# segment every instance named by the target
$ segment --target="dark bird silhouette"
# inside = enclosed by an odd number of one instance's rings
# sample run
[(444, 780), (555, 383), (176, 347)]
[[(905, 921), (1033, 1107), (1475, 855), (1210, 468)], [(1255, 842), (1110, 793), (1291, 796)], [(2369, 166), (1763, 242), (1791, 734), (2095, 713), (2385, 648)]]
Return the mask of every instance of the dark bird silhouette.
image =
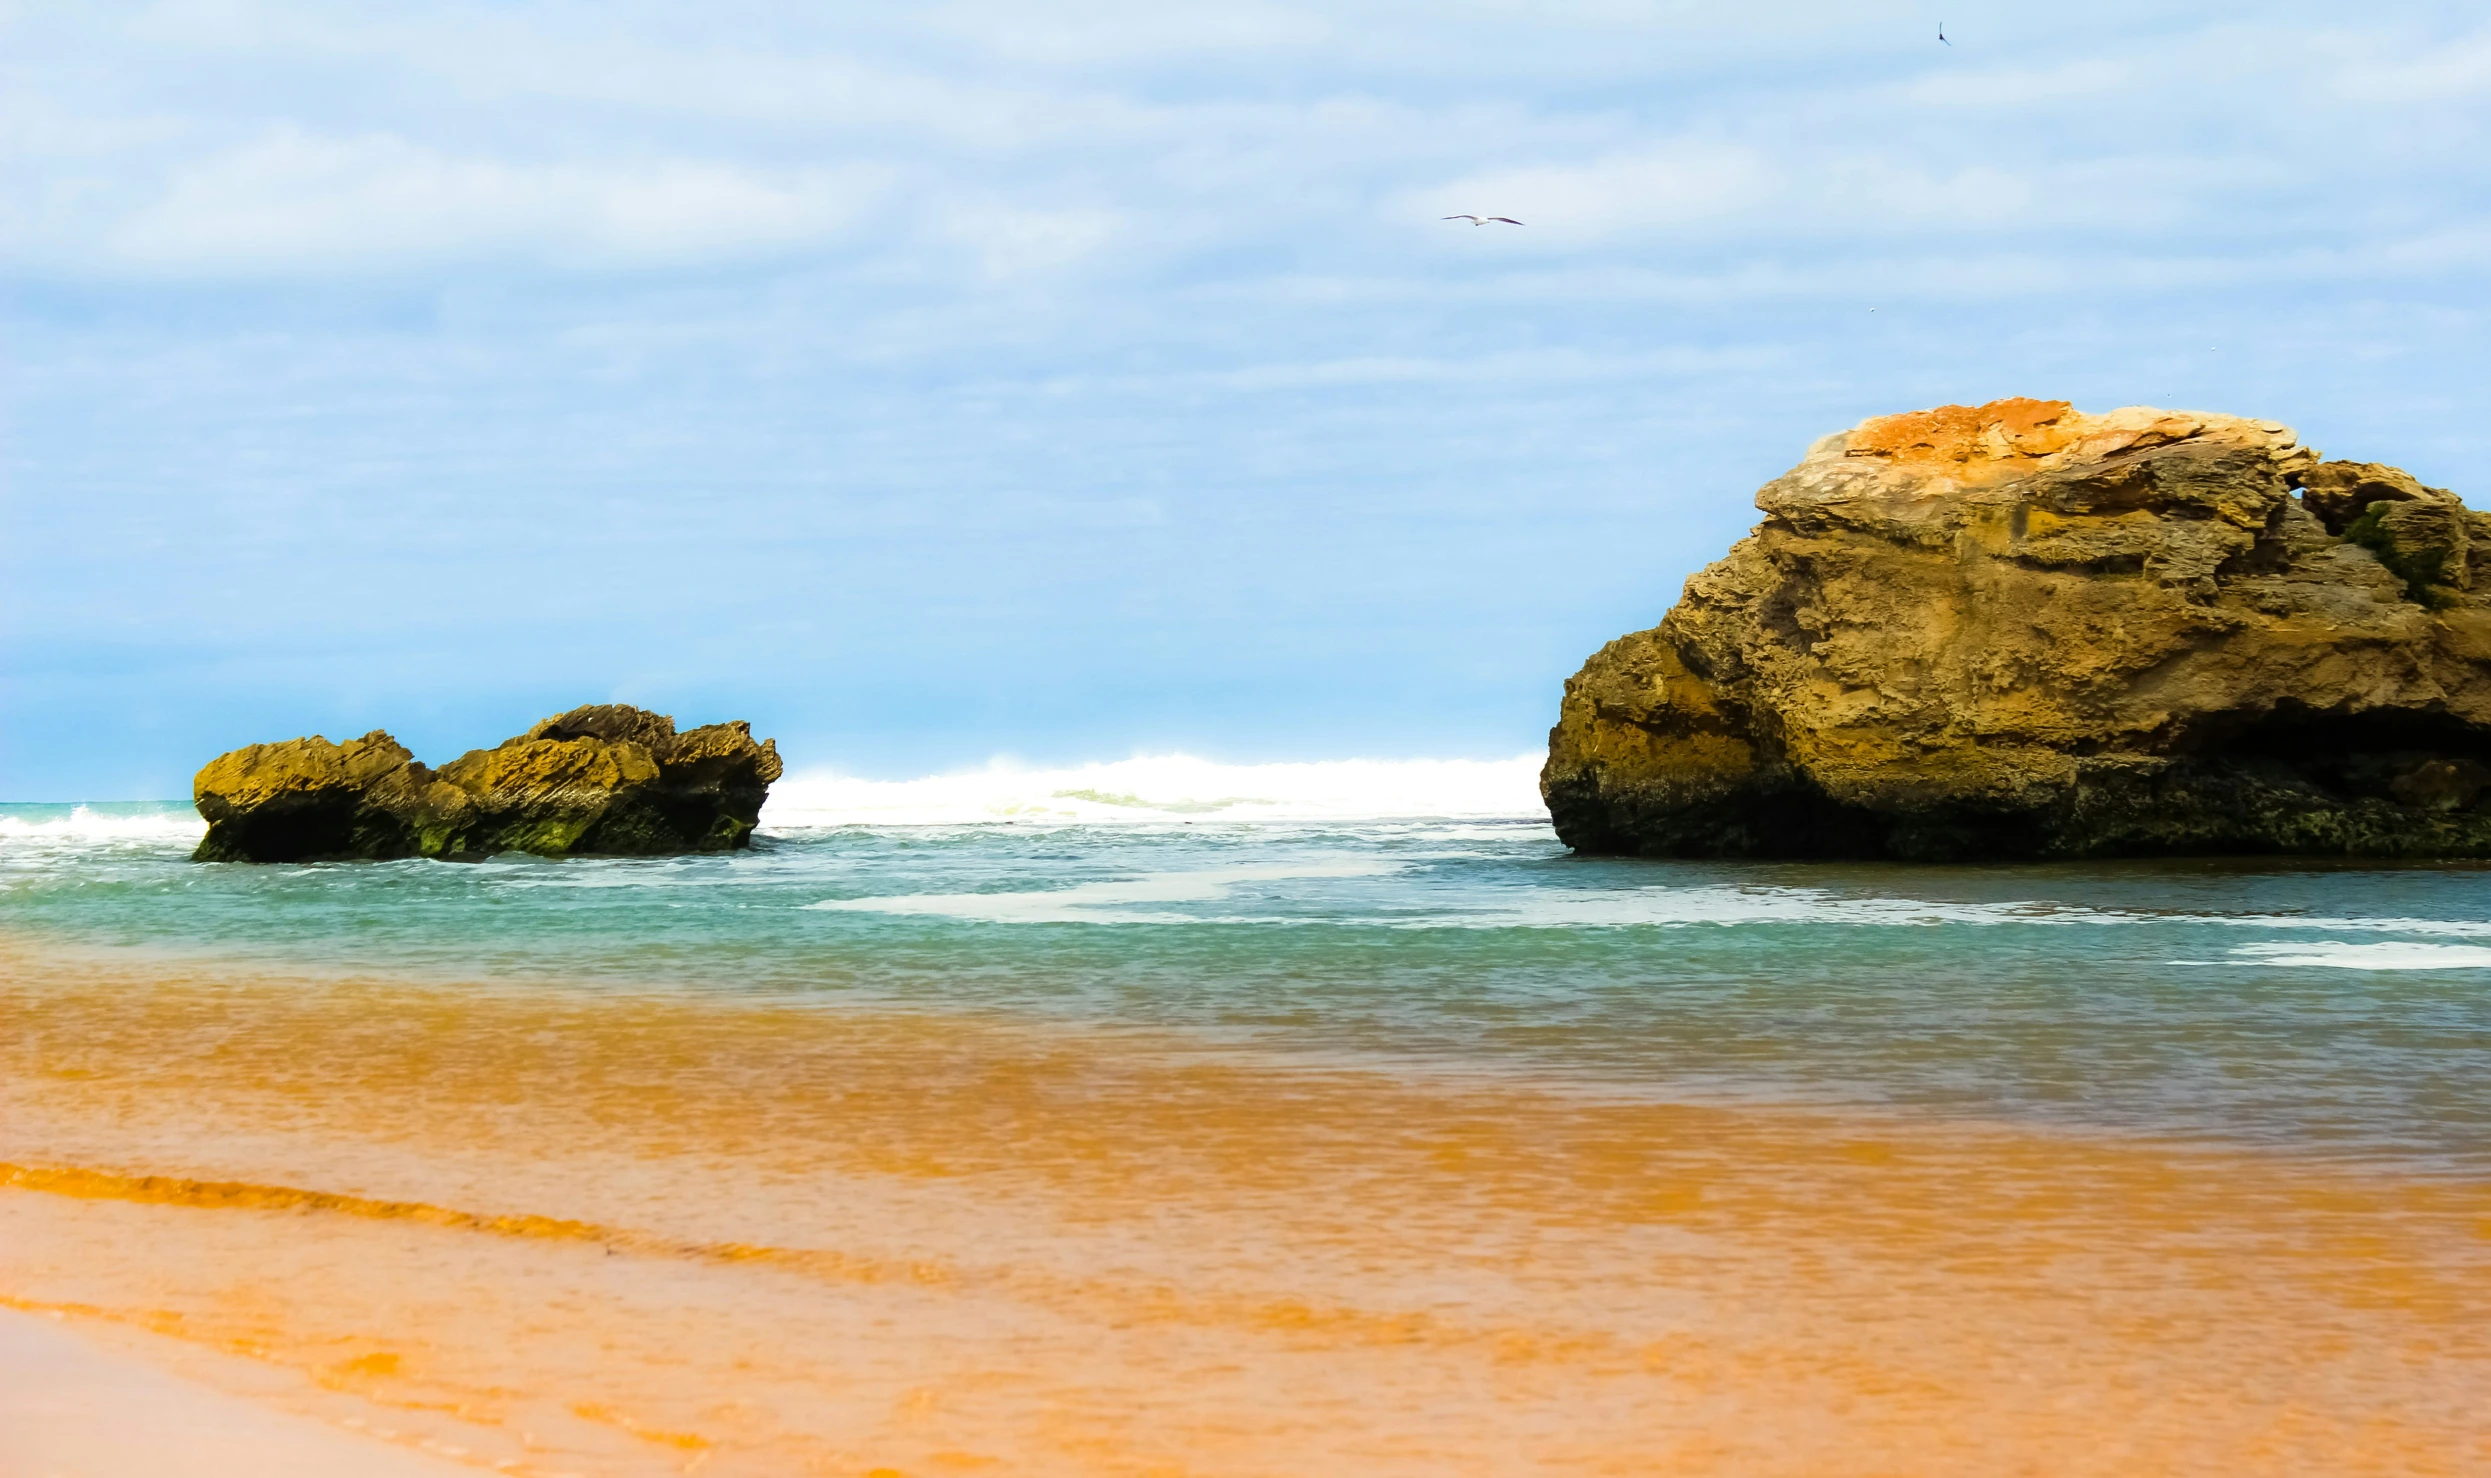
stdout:
[(1937, 37), (1942, 43), (1951, 46), (1951, 41), (1945, 35), (1942, 21), (1938, 25)]
[(1475, 227), (1493, 223), (1504, 223), (1520, 226), (1525, 224), (1513, 218), (1501, 216), (1492, 216), (1484, 217), (1467, 214), (1457, 214), (1440, 218), (1444, 220), (1462, 219), (1471, 222)]

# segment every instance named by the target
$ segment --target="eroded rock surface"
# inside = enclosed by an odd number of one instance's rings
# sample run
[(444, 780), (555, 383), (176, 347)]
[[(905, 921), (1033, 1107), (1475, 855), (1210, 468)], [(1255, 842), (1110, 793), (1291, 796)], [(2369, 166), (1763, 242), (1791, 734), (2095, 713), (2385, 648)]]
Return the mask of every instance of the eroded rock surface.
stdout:
[(1759, 528), (1694, 578), (1658, 627), (1610, 642), (1568, 682), (1541, 785), (1560, 837), (1580, 851), (1668, 856), (1971, 858), (2237, 853), (2491, 856), (2491, 518), (2389, 466), (2324, 461), (2279, 423), (2136, 407), (2090, 417), (2061, 402), (2010, 400), (1879, 418), (1827, 439), (1758, 494)]
[(672, 718), (623, 705), (591, 705), (550, 718), (492, 749), (472, 751), (434, 771), (382, 731), (337, 745), (317, 736), (237, 749), (205, 765), (194, 780), (194, 800), (210, 826), (195, 855), (207, 861), (284, 861), (478, 856), (510, 850), (549, 855), (642, 855), (724, 851), (748, 845), (767, 791), (783, 770), (773, 741), (755, 741), (741, 720), (676, 733)]

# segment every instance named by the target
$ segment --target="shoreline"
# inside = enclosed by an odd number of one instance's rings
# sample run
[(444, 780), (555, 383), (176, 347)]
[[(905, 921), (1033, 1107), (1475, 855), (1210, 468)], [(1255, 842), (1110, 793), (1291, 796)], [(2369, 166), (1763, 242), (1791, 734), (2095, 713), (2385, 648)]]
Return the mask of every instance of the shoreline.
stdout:
[[(1015, 1473), (1040, 1478), (1357, 1471), (1364, 1478), (1643, 1473), (1781, 1478), (1863, 1469), (1970, 1478), (2042, 1465), (2065, 1478), (2468, 1471), (2486, 1465), (2491, 1184), (2462, 1043), (2484, 1000), (2467, 977), (2287, 974), (2277, 951), (2378, 954), (2358, 915), (2427, 950), (2491, 936), (2470, 871), (2456, 883), (2106, 884), (2039, 899), (2010, 881), (1907, 898), (1778, 888), (1697, 871), (1667, 900), (1641, 875), (1553, 864), (1542, 845), (1434, 838), (1124, 846), (1067, 841), (799, 848), (728, 887), (707, 868), (462, 870), (201, 872), (106, 850), (19, 889), (0, 960), (0, 1296), (22, 1364), (62, 1372), (1, 1416), (0, 1475), (275, 1474), (496, 1468), (517, 1478)], [(1002, 883), (1154, 926), (1187, 898), (1233, 930), (1001, 929), (961, 914), (820, 911), (821, 900), (985, 899)], [(1690, 1083), (1857, 1090), (1874, 1105), (1688, 1100)], [(1479, 912), (1506, 925), (1387, 934), (1377, 924)], [(1722, 923), (1658, 936), (1606, 929), (1618, 919)], [(2066, 910), (2085, 928), (2022, 928), (2037, 909)]]
[(0, 1307), (0, 1472), (35, 1478), (157, 1478), (178, 1472), (188, 1478), (328, 1478), (351, 1473), (360, 1478), (442, 1478), (474, 1471), (463, 1464), (354, 1434), (193, 1380), (102, 1342), (60, 1316)]
[[(1566, 1100), (1478, 1085), (1279, 1070), (1093, 1034), (983, 1029), (954, 1020), (569, 992), (448, 992), (359, 984), (312, 992), (195, 977), (50, 966), (34, 955), (0, 995), (20, 1029), (0, 1089), (0, 1183), (0, 1295), (0, 1371), (54, 1369), (1, 1401), (0, 1471), (29, 1478), (474, 1471), (598, 1475), (1000, 1471), (1099, 1478), (1352, 1469), (1386, 1478), (1641, 1470), (1784, 1478), (1858, 1465), (1973, 1476), (2049, 1457), (2069, 1474), (2456, 1471), (2490, 1457), (2467, 1423), (2491, 1377), (2478, 1319), (2487, 1187), (1956, 1124), (1830, 1123), (1819, 1113)], [(2084, 1446), (2106, 1424), (2131, 1435), (2125, 1449)]]

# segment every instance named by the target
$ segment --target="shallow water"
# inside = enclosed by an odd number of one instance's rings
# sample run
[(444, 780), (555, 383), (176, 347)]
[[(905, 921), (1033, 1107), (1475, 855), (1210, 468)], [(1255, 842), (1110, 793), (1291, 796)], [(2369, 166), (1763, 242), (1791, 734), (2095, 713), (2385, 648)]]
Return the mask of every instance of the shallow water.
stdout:
[(299, 1376), (301, 1408), (526, 1472), (1585, 1473), (2491, 1471), (2491, 1078), (2491, 872), (2203, 864), (1991, 869), (1719, 866), (1573, 859), (1536, 819), (1075, 815), (972, 824), (794, 824), (779, 814), (751, 854), (683, 860), (196, 867), (178, 816), (10, 807), (0, 815), (2, 1298), (125, 1330), (167, 1359), (214, 1350)]

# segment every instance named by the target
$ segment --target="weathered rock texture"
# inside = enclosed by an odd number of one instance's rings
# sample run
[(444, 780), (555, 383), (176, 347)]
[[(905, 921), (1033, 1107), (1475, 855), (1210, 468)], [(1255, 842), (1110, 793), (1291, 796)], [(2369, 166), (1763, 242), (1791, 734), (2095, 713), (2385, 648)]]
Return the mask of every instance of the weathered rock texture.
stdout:
[(2135, 408), (2089, 417), (2060, 402), (2012, 400), (1874, 419), (1816, 444), (1799, 466), (1759, 491), (1759, 528), (1692, 580), (1659, 627), (1610, 642), (1568, 682), (1541, 787), (1560, 836), (1579, 851), (1667, 856), (1968, 858), (2273, 853), (2430, 857), (2491, 854), (2491, 518), (2389, 466), (2323, 461), (2278, 423)]
[(550, 718), (493, 749), (472, 751), (434, 772), (383, 731), (338, 745), (317, 736), (238, 749), (209, 762), (194, 779), (194, 798), (210, 827), (194, 856), (207, 861), (285, 861), (479, 856), (514, 850), (554, 856), (578, 854), (637, 855), (722, 851), (747, 846), (769, 786), (783, 771), (774, 741), (754, 741), (745, 722), (711, 725), (677, 734), (671, 718), (622, 705), (593, 705)]

